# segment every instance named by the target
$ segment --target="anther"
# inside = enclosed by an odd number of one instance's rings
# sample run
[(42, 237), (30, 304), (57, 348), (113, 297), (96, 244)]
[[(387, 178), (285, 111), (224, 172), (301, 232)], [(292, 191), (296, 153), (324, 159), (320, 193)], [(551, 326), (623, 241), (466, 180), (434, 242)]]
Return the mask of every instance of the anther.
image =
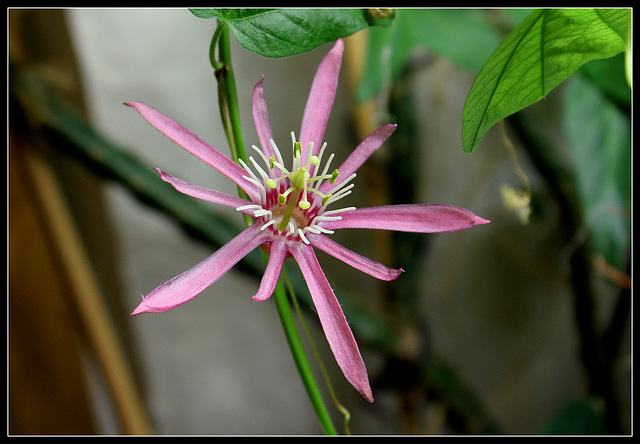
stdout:
[(301, 154), (301, 144), (299, 141), (295, 141), (297, 142), (294, 142), (294, 157), (298, 157), (299, 158)]
[(334, 184), (337, 179), (339, 175), (339, 172), (336, 168), (331, 175), (330, 182), (332, 184)]

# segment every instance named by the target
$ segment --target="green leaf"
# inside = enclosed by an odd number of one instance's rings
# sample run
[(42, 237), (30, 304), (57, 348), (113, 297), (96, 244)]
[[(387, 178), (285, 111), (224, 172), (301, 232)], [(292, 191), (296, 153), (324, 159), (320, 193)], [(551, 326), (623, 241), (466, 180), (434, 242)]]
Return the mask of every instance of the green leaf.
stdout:
[(582, 65), (591, 60), (611, 57), (625, 50), (626, 46), (625, 39), (629, 9), (548, 9), (535, 11), (510, 33), (491, 56), (476, 78), (467, 99), (463, 113), (463, 147), (466, 152), (471, 153), (493, 125), (508, 116), (540, 100)]
[(607, 262), (615, 267), (623, 268), (628, 257), (630, 234), (631, 153), (631, 130), (629, 116), (608, 100), (604, 94), (591, 82), (580, 76), (575, 76), (567, 86), (565, 93), (564, 121), (573, 160), (573, 172), (590, 236), (596, 253), (602, 255)]
[(282, 57), (294, 55), (308, 51), (326, 43), (348, 36), (368, 26), (368, 11), (363, 9), (310, 9), (190, 9), (193, 14), (201, 18), (215, 18), (228, 25), (237, 41), (246, 49), (267, 57)]

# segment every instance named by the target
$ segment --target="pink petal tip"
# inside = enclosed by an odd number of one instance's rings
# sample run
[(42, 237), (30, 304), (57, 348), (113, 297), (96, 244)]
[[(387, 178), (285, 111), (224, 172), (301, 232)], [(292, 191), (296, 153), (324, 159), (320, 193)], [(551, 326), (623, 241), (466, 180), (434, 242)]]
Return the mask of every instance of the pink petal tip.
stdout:
[(491, 221), (478, 216), (472, 220), (471, 223), (472, 226), (486, 224), (491, 223)]

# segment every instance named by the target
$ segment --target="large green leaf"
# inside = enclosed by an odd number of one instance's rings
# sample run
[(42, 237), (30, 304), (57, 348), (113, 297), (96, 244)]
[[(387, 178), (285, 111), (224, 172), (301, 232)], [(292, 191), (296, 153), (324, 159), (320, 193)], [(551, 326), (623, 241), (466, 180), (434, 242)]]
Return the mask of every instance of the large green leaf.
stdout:
[(246, 49), (267, 57), (285, 57), (309, 51), (321, 45), (350, 35), (368, 26), (373, 20), (368, 11), (363, 9), (310, 9), (190, 9), (193, 14), (201, 18), (216, 18), (228, 25), (237, 41)]
[(582, 65), (591, 60), (611, 57), (625, 50), (625, 41), (629, 9), (548, 9), (535, 11), (510, 33), (491, 56), (477, 76), (469, 94), (463, 112), (463, 147), (466, 152), (472, 152), (490, 128), (500, 120), (540, 100)]

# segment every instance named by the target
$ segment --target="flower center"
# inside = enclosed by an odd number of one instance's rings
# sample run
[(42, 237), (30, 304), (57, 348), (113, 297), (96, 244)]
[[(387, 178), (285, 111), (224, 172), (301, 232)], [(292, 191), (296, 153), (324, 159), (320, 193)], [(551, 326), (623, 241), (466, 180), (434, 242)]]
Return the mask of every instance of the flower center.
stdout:
[(336, 168), (331, 174), (327, 174), (333, 155), (328, 159), (322, 172), (318, 174), (317, 168), (320, 163), (326, 146), (325, 142), (317, 155), (313, 155), (313, 142), (309, 142), (306, 159), (302, 159), (302, 147), (300, 142), (295, 140), (295, 135), (292, 131), (293, 155), (292, 167), (290, 171), (284, 166), (280, 152), (274, 141), (270, 141), (274, 154), (268, 159), (258, 147), (252, 146), (262, 158), (267, 168), (263, 169), (253, 158), (249, 158), (259, 175), (254, 174), (242, 159), (241, 164), (251, 177), (243, 176), (258, 187), (261, 193), (262, 205), (252, 204), (239, 207), (238, 211), (249, 209), (255, 210), (254, 217), (267, 218), (261, 229), (270, 227), (286, 237), (298, 235), (303, 242), (310, 244), (305, 236), (305, 232), (333, 234), (317, 224), (323, 221), (338, 220), (342, 218), (333, 214), (356, 209), (351, 207), (325, 212), (327, 205), (351, 193), (352, 185), (344, 186), (355, 177), (355, 173), (334, 189), (331, 194), (325, 194), (319, 191), (321, 183), (327, 179), (333, 185), (340, 174)]
[(324, 194), (309, 185), (327, 179), (333, 184), (337, 178), (339, 173), (336, 168), (331, 175), (324, 174), (312, 176), (310, 171), (314, 170), (311, 166), (317, 166), (320, 162), (320, 157), (312, 155), (313, 142), (310, 142), (308, 151), (309, 155), (304, 166), (301, 160), (301, 143), (295, 140), (294, 135), (293, 151), (294, 149), (293, 170), (289, 171), (280, 163), (276, 160), (273, 154), (269, 160), (269, 168), (273, 171), (276, 166), (283, 173), (278, 177), (274, 179), (270, 178), (265, 181), (266, 186), (272, 189), (276, 189), (280, 181), (288, 182), (288, 187), (283, 192), (278, 194), (277, 201), (280, 206), (286, 206), (284, 210), (282, 218), (278, 228), (280, 232), (284, 232), (287, 227), (294, 212), (296, 205), (302, 210), (308, 210), (311, 206), (309, 199), (309, 193), (314, 193), (318, 195), (322, 198), (322, 204), (326, 206), (327, 200), (332, 196)]

